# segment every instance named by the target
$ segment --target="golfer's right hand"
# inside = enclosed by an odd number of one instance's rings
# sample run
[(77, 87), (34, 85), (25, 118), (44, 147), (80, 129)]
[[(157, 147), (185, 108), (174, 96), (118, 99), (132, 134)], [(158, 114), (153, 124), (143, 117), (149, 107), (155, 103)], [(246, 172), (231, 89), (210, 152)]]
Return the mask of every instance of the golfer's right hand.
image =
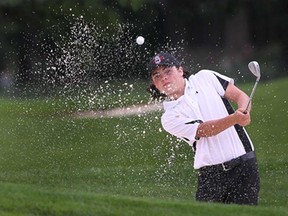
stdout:
[(250, 112), (244, 113), (244, 109), (240, 108), (238, 109), (237, 109), (233, 115), (234, 119), (235, 117), (236, 124), (240, 124), (239, 125), (244, 127), (245, 126), (249, 125), (251, 121), (250, 114)]

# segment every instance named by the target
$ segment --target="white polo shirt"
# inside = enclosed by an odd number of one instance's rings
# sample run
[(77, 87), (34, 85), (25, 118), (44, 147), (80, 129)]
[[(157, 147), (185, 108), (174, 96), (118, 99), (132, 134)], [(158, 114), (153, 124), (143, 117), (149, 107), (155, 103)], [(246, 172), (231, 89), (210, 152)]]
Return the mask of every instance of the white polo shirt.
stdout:
[(207, 137), (203, 137), (197, 140), (196, 133), (200, 121), (206, 122), (204, 121), (219, 119), (229, 115), (229, 113), (234, 112), (233, 108), (227, 100), (223, 98), (227, 86), (229, 82), (234, 82), (233, 79), (210, 70), (201, 70), (196, 74), (190, 76), (186, 83), (184, 95), (173, 101), (163, 101), (164, 111), (161, 120), (162, 125), (165, 130), (171, 134), (183, 139), (192, 147), (196, 144), (196, 148), (194, 162), (194, 168), (198, 169), (204, 166), (208, 166), (222, 163), (242, 155), (254, 149), (253, 145), (249, 137), (244, 128), (238, 125), (229, 128), (215, 136)]

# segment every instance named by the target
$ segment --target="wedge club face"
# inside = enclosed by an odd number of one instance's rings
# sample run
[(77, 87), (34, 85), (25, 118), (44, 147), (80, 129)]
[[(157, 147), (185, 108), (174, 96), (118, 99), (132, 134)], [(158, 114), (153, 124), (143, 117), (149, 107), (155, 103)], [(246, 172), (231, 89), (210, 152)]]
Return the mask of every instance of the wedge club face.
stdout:
[(249, 63), (248, 66), (249, 70), (256, 76), (258, 81), (260, 80), (261, 75), (260, 71), (260, 67), (258, 63), (259, 62), (253, 61)]
[(255, 92), (256, 88), (261, 76), (260, 67), (258, 63), (259, 62), (253, 61), (249, 63), (248, 66), (249, 69), (257, 78), (251, 93), (246, 108), (244, 112), (246, 114), (250, 104)]

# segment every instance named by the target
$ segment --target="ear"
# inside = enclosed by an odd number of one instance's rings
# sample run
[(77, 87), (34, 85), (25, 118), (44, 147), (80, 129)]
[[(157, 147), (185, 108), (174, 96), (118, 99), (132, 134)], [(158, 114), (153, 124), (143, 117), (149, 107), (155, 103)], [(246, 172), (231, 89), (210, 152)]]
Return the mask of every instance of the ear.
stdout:
[(178, 69), (178, 71), (182, 77), (184, 74), (184, 70), (182, 66), (181, 65)]

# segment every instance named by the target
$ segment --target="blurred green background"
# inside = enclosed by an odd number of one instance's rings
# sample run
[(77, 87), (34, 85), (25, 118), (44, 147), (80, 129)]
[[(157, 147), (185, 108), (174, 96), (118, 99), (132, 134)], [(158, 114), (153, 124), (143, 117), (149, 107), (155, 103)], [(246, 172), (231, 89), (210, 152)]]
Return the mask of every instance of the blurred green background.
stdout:
[[(5, 87), (16, 96), (34, 87), (30, 92), (40, 95), (47, 94), (47, 89), (52, 87), (47, 84), (47, 74), (68, 76), (63, 67), (69, 70), (83, 70), (86, 76), (94, 83), (103, 79), (122, 78), (147, 78), (146, 71), (146, 65), (151, 56), (162, 50), (167, 50), (175, 54), (192, 73), (204, 67), (223, 72), (238, 79), (242, 82), (252, 80), (250, 76), (243, 77), (243, 73), (247, 73), (247, 63), (252, 60), (256, 60), (260, 62), (263, 74), (262, 79), (269, 79), (287, 76), (288, 41), (287, 20), (287, 1), (283, 0), (268, 1), (258, 0), (215, 1), (185, 0), (181, 1), (163, 0), (158, 1), (148, 0), (59, 0), (55, 1), (41, 0), (1, 0), (0, 5), (0, 67), (2, 92)], [(144, 45), (138, 47), (134, 41), (138, 35), (143, 35), (146, 40)], [(70, 69), (59, 56), (67, 56), (68, 51), (75, 59), (69, 61)], [(79, 64), (79, 56), (82, 56), (82, 62), (85, 66)], [(85, 26), (90, 28), (90, 32), (85, 33)], [(61, 62), (55, 63), (59, 58)], [(83, 52), (85, 48), (85, 59)]]

